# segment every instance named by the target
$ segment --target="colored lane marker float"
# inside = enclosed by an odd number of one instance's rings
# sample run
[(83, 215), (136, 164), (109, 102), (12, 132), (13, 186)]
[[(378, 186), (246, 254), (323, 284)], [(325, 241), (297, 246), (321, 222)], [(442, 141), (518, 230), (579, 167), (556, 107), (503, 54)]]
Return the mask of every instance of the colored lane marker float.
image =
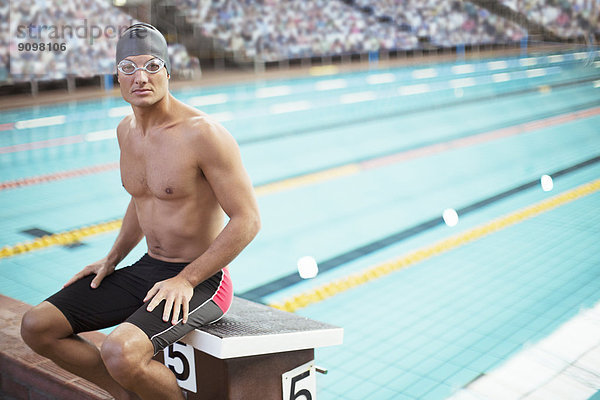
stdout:
[(275, 303), (270, 304), (271, 307), (290, 312), (294, 312), (300, 309), (316, 303), (404, 268), (415, 264), (479, 239), (485, 236), (521, 222), (588, 195), (600, 191), (600, 179), (598, 179), (522, 209), (489, 222), (457, 235), (453, 236), (429, 246), (416, 250), (397, 259), (370, 267), (361, 272), (344, 277)]
[(123, 220), (119, 219), (84, 227), (73, 230), (55, 234), (47, 235), (28, 241), (19, 243), (15, 245), (6, 246), (0, 249), (0, 259), (6, 258), (35, 250), (46, 248), (51, 246), (60, 245), (64, 246), (80, 242), (83, 238), (115, 230), (120, 228), (122, 221)]
[[(515, 125), (491, 131), (484, 132), (442, 143), (437, 143), (388, 155), (378, 156), (355, 163), (351, 163), (319, 171), (264, 184), (255, 188), (257, 196), (271, 194), (290, 189), (322, 182), (357, 173), (361, 171), (385, 166), (395, 163), (402, 162), (451, 150), (479, 144), (502, 138), (508, 137), (530, 132), (536, 130), (564, 124), (576, 120), (588, 118), (600, 115), (600, 106), (554, 116), (530, 122)], [(70, 178), (93, 174), (118, 169), (120, 163), (116, 162), (82, 168), (4, 182), (0, 182), (0, 191)]]
[[(600, 114), (600, 107), (594, 107), (589, 109), (577, 111), (540, 120), (517, 125), (490, 132), (486, 132), (444, 143), (435, 144), (414, 150), (410, 150), (387, 156), (378, 157), (358, 163), (353, 163), (320, 171), (261, 185), (255, 188), (257, 196), (261, 196), (275, 193), (293, 188), (319, 183), (357, 173), (362, 171), (437, 153), (443, 151), (489, 141), (498, 138), (510, 136), (564, 123), (579, 119), (592, 117)], [(118, 169), (119, 163), (108, 163), (90, 167), (27, 178), (13, 181), (0, 182), (0, 191), (38, 184), (42, 183)], [(0, 259), (45, 247), (49, 239), (45, 236), (29, 242), (6, 246), (0, 249)], [(60, 240), (65, 240), (61, 233), (54, 235), (49, 235), (50, 239), (59, 234)], [(112, 229), (120, 227), (121, 219), (118, 219), (119, 225)], [(71, 244), (76, 241), (72, 241), (65, 244)]]
[(119, 162), (108, 163), (72, 170), (64, 171), (43, 175), (9, 181), (0, 182), (0, 191), (8, 189), (12, 189), (22, 187), (48, 182), (60, 180), (103, 172), (113, 170), (117, 170), (119, 167)]

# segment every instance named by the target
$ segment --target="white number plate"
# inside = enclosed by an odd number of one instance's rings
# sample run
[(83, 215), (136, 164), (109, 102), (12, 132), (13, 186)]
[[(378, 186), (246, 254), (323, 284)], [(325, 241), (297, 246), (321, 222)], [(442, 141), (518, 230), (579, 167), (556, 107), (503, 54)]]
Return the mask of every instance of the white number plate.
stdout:
[(196, 381), (196, 372), (195, 365), (194, 350), (192, 346), (180, 342), (176, 342), (163, 350), (164, 354), (165, 365), (174, 373), (181, 388), (191, 392), (196, 393), (197, 388)]
[(313, 360), (309, 362), (283, 374), (282, 375), (283, 400), (316, 400), (316, 372), (314, 362)]

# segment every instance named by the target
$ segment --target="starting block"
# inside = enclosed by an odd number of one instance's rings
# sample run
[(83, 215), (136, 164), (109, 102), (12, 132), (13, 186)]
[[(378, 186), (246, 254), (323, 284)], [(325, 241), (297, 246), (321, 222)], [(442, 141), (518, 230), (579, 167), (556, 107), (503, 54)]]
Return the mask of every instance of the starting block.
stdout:
[(155, 359), (163, 363), (173, 371), (184, 394), (188, 400), (316, 400), (316, 367), (314, 363), (314, 348), (343, 344), (343, 329), (240, 298), (235, 296), (230, 310), (222, 319), (213, 324), (197, 329), (156, 355)]

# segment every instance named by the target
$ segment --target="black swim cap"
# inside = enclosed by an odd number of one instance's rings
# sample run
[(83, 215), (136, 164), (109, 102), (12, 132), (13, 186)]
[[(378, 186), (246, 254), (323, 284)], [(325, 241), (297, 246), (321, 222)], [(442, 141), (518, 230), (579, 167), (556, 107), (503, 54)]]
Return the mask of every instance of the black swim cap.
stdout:
[(170, 74), (171, 70), (166, 41), (162, 34), (152, 25), (145, 23), (137, 23), (126, 29), (121, 36), (117, 44), (116, 55), (116, 65), (128, 56), (147, 55), (151, 55), (164, 61), (167, 73)]

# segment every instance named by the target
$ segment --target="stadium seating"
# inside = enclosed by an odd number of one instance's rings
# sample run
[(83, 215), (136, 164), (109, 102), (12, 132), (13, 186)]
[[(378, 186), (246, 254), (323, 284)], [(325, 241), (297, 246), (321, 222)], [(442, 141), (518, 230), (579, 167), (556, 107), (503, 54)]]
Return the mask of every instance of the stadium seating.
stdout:
[(338, 0), (289, 1), (273, 0), (252, 0), (242, 1), (220, 0), (209, 2), (197, 0), (176, 0), (177, 5), (186, 15), (187, 21), (200, 27), (205, 36), (212, 37), (227, 51), (237, 52), (238, 57), (266, 61), (350, 53), (364, 53), (382, 48), (393, 49), (413, 49), (419, 44), (415, 34), (398, 30), (392, 25), (379, 23), (376, 19)]
[[(425, 45), (437, 48), (452, 48), (456, 46), (516, 43), (527, 37), (527, 31), (509, 20), (494, 14), (470, 2), (452, 0), (179, 0), (174, 0), (175, 5), (188, 24), (195, 26), (220, 49), (234, 54), (237, 60), (267, 62), (303, 58), (372, 53), (380, 51), (402, 51), (419, 49)], [(27, 2), (0, 0), (0, 15), (10, 15), (13, 26), (33, 27), (27, 34), (39, 37), (42, 43), (66, 43), (67, 52), (20, 52), (9, 28), (9, 19), (0, 19), (0, 82), (63, 79), (67, 76), (88, 77), (115, 74), (114, 57), (118, 31), (137, 21), (104, 0), (34, 0)], [(582, 37), (593, 33), (600, 34), (596, 16), (591, 9), (592, 0), (576, 0), (572, 2), (521, 0), (497, 0), (502, 4), (549, 28), (564, 38)], [(180, 44), (171, 44), (169, 50), (174, 73), (189, 79), (199, 68), (199, 62)], [(90, 30), (83, 36), (52, 37), (49, 26), (81, 28), (82, 20), (88, 28), (100, 30), (103, 34), (93, 38)]]
[[(137, 21), (104, 0), (35, 0), (31, 2), (18, 2), (5, 0), (0, 0), (0, 9), (3, 15), (10, 14), (14, 32), (9, 32), (8, 20), (2, 19), (2, 26), (0, 60), (0, 81), (27, 81), (31, 79), (48, 80), (64, 79), (68, 76), (91, 77), (98, 75), (112, 74), (116, 72), (114, 60), (118, 33)], [(198, 66), (197, 60), (190, 58), (183, 45), (170, 45), (169, 52), (174, 73), (189, 76)], [(28, 41), (57, 46), (64, 43), (65, 51), (19, 51), (17, 44)]]
[(271, 61), (294, 58), (350, 53), (361, 53), (380, 50), (408, 50), (420, 48), (419, 39), (424, 39), (435, 46), (450, 47), (462, 44), (478, 44), (518, 42), (527, 32), (511, 22), (469, 3), (450, 0), (441, 1), (395, 0), (357, 0), (353, 1), (325, 0), (306, 1), (300, 0), (248, 0), (244, 1), (218, 0), (210, 2), (198, 0), (175, 0), (178, 7), (186, 14), (188, 22), (199, 26), (205, 35), (214, 38), (225, 50), (235, 52), (243, 57)]
[(355, 0), (355, 4), (365, 10), (369, 10), (379, 18), (390, 20), (401, 29), (409, 30), (416, 33), (420, 38), (427, 38), (429, 42), (437, 46), (451, 47), (463, 44), (497, 44), (517, 42), (526, 35), (525, 31), (510, 21), (489, 12), (469, 2), (452, 0)]
[(517, 0), (498, 0), (504, 5), (522, 14), (533, 21), (541, 24), (560, 37), (565, 39), (583, 37), (590, 39), (595, 35), (596, 37), (600, 35), (600, 27), (598, 21), (600, 10), (600, 5), (596, 2), (589, 0), (551, 1)]

